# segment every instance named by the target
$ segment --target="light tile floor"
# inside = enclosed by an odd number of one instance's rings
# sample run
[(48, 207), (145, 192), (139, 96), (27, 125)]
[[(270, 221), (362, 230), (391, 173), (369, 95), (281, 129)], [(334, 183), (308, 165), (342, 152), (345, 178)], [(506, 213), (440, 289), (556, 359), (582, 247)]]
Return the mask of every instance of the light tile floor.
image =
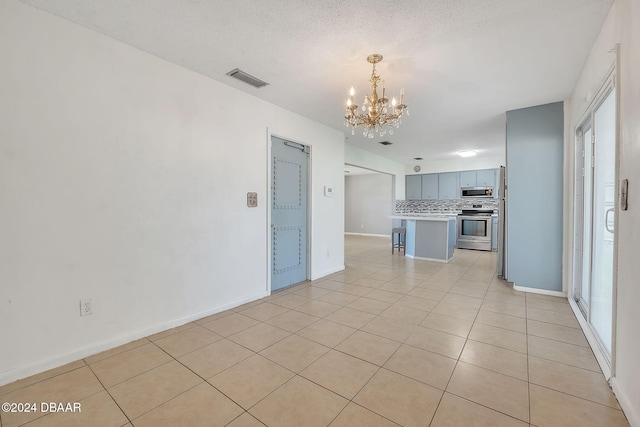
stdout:
[(1, 426), (262, 426), (484, 426), (624, 426), (628, 424), (606, 382), (566, 300), (514, 291), (495, 276), (496, 253), (456, 250), (454, 259), (448, 264), (412, 260), (389, 252), (389, 238), (346, 236), (345, 271), (275, 293), (270, 297), (169, 330), (43, 373), (0, 387), (0, 402), (81, 402), (82, 413), (0, 413)]

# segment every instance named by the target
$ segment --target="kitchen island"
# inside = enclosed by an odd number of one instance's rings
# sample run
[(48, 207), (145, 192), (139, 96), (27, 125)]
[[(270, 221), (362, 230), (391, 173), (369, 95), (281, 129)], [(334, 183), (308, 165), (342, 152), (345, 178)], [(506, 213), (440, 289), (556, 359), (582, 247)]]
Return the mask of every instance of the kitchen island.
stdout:
[(447, 263), (452, 259), (455, 242), (456, 224), (456, 216), (434, 215), (417, 216), (403, 215), (390, 216), (393, 219), (398, 219), (406, 221), (406, 242), (405, 255), (409, 258)]

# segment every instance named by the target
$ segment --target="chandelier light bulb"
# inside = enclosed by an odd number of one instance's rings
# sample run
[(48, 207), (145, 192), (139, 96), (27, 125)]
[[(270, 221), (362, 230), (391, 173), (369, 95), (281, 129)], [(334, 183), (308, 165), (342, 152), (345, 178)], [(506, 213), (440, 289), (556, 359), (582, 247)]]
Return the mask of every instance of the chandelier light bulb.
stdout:
[(351, 87), (349, 92), (350, 96), (354, 96), (355, 94), (355, 90), (353, 86)]

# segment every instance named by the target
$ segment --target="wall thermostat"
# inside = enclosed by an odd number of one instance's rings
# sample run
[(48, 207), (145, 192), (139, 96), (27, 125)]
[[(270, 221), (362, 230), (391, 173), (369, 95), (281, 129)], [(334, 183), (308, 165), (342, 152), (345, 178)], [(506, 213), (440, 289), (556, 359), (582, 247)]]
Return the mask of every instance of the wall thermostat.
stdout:
[(327, 197), (332, 197), (333, 195), (333, 188), (329, 186), (325, 186), (324, 189), (324, 195)]
[(419, 165), (415, 165), (417, 166), (413, 166), (415, 167), (413, 168), (415, 172), (419, 172), (421, 171), (421, 167)]

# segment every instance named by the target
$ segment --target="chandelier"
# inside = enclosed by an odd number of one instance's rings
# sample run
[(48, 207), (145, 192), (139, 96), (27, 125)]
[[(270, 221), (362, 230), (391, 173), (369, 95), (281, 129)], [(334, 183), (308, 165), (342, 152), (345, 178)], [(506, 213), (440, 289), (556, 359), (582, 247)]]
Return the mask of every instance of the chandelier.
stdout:
[(372, 88), (372, 95), (365, 95), (364, 101), (362, 107), (362, 113), (358, 113), (358, 105), (354, 104), (353, 98), (355, 94), (355, 89), (351, 87), (345, 113), (345, 126), (352, 126), (352, 134), (355, 135), (355, 127), (360, 125), (363, 129), (363, 135), (369, 138), (373, 138), (376, 132), (383, 137), (386, 133), (393, 134), (393, 127), (398, 128), (401, 123), (401, 118), (403, 114), (410, 115), (407, 107), (403, 102), (404, 88), (400, 92), (400, 99), (399, 104), (394, 96), (390, 102), (385, 93), (384, 81), (382, 81), (382, 92), (381, 97), (378, 97), (377, 88), (380, 84), (381, 78), (376, 71), (376, 64), (382, 61), (383, 56), (379, 54), (372, 54), (367, 57), (367, 61), (372, 64), (373, 68), (371, 76), (369, 80)]

